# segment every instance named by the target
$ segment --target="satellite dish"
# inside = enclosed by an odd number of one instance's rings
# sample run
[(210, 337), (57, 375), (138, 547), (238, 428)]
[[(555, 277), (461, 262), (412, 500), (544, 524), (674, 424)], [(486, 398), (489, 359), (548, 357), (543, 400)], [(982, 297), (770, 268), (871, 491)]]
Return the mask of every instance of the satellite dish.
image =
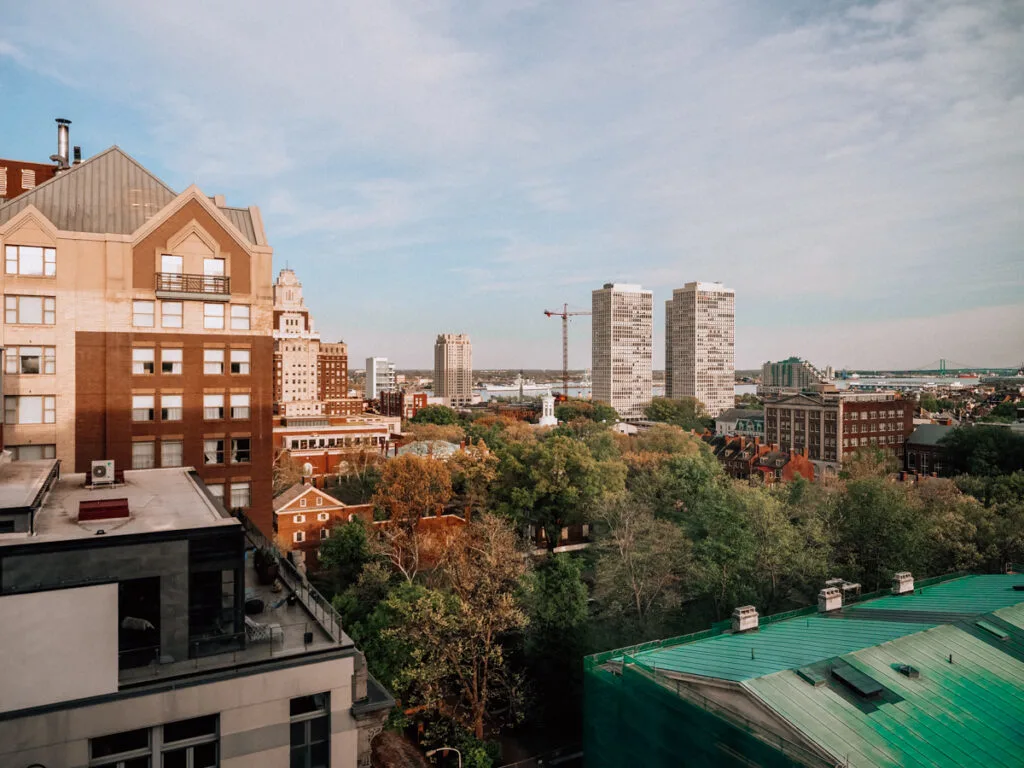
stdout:
[(313, 465), (307, 461), (303, 466), (303, 472), (304, 476), (312, 476), (313, 472)]

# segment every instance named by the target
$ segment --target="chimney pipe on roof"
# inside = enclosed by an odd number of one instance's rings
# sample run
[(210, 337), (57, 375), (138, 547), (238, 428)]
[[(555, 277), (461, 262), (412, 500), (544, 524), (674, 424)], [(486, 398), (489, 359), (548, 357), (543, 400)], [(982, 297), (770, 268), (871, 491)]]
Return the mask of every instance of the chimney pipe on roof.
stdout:
[(56, 121), (58, 128), (58, 149), (56, 154), (49, 158), (56, 163), (58, 167), (58, 172), (66, 169), (70, 167), (69, 160), (69, 127), (72, 121), (62, 118), (57, 118)]
[(82, 161), (82, 154), (80, 145), (73, 148), (73, 165), (79, 165)]

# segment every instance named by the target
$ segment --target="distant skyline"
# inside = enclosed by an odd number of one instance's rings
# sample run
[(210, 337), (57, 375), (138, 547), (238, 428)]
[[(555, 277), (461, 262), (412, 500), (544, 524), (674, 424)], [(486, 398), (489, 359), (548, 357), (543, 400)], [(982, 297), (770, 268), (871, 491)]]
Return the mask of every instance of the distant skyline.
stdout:
[[(719, 281), (736, 290), (736, 368), (746, 369), (794, 355), (839, 368), (922, 367), (943, 358), (972, 365), (1012, 366), (1024, 358), (1024, 7), (1015, 0), (883, 0), (879, 2), (599, 2), (576, 4), (523, 0), (357, 3), (320, 0), (292, 7), (268, 2), (142, 4), (102, 0), (85, 12), (71, 0), (7, 4), (0, 33), (1, 157), (45, 161), (56, 150), (55, 116), (72, 119), (71, 140), (89, 157), (116, 143), (180, 192), (192, 182), (235, 205), (259, 205), (275, 255), (275, 273), (287, 263), (297, 272), (322, 338), (347, 341), (353, 368), (370, 356), (386, 356), (400, 368), (432, 368), (433, 341), (439, 333), (469, 333), (477, 368), (560, 368), (560, 325), (542, 310), (589, 307), (591, 291), (606, 282), (638, 283), (654, 291), (654, 368), (664, 367), (664, 300), (687, 281)], [(570, 323), (570, 366), (589, 366), (590, 324), (582, 317)]]

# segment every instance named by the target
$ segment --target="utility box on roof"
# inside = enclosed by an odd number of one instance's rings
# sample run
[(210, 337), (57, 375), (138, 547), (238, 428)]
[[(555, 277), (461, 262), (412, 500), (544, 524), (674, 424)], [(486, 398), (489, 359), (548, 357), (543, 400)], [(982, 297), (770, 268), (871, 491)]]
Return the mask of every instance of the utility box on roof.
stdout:
[(827, 587), (820, 591), (818, 597), (818, 608), (819, 612), (830, 612), (842, 608), (842, 593), (838, 588), (832, 587)]
[(899, 595), (913, 593), (914, 589), (914, 580), (911, 572), (899, 572), (894, 575), (892, 582), (892, 594)]
[(755, 606), (749, 605), (738, 607), (734, 609), (731, 619), (732, 623), (732, 631), (735, 633), (757, 630), (759, 626), (759, 616)]

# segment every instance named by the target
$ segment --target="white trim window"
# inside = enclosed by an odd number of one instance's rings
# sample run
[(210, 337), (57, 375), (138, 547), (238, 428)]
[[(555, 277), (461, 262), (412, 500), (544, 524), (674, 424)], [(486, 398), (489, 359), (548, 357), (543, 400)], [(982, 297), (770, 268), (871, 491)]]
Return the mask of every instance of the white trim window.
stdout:
[(222, 375), (224, 371), (224, 349), (204, 349), (204, 374), (209, 375)]
[(161, 273), (181, 275), (183, 273), (184, 259), (182, 255), (162, 254), (161, 259)]
[(183, 328), (183, 302), (177, 301), (161, 301), (161, 325), (165, 328)]
[(179, 348), (161, 348), (161, 374), (180, 375), (183, 369), (183, 349)]
[(161, 394), (161, 421), (181, 421), (183, 417), (183, 395), (179, 394)]
[(317, 520), (322, 522), (330, 520), (330, 514), (326, 512), (322, 512), (317, 514)]
[(302, 524), (306, 522), (306, 518), (304, 514), (295, 514), (293, 517), (293, 523), (298, 524)]
[(249, 393), (234, 393), (230, 395), (230, 408), (231, 418), (237, 420), (245, 420), (250, 418), (250, 397)]
[(250, 350), (246, 349), (232, 349), (230, 352), (230, 373), (237, 375), (248, 375), (250, 372)]
[(297, 531), (293, 533), (293, 543), (303, 543), (305, 540), (305, 533), (302, 531)]
[(183, 442), (180, 440), (161, 440), (161, 467), (179, 467), (183, 466)]
[(303, 508), (307, 507), (308, 502), (307, 498), (304, 497), (299, 500), (299, 506)]
[(320, 528), (320, 539), (323, 540), (330, 538), (330, 528)]
[(10, 425), (56, 423), (56, 417), (55, 402), (57, 398), (53, 395), (20, 395), (22, 396), (4, 396), (5, 423)]
[(11, 275), (46, 277), (55, 277), (56, 265), (56, 252), (54, 248), (31, 246), (6, 245), (5, 250), (5, 273)]
[(230, 490), (231, 498), (231, 509), (247, 509), (251, 504), (251, 484), (248, 482), (232, 482)]
[(133, 310), (132, 325), (136, 327), (154, 327), (155, 321), (155, 301), (137, 300), (132, 304)]
[(132, 421), (137, 422), (154, 421), (155, 417), (155, 395), (132, 395)]
[(219, 303), (204, 303), (204, 328), (210, 330), (224, 330), (224, 305)]
[(137, 441), (132, 443), (132, 469), (149, 469), (155, 467), (155, 443), (152, 441)]
[(224, 394), (204, 394), (203, 398), (204, 408), (204, 420), (222, 420), (224, 417)]
[(151, 347), (145, 348), (132, 348), (132, 375), (147, 375), (155, 373), (155, 350)]
[(55, 297), (14, 295), (5, 295), (5, 323), (10, 324), (37, 325), (55, 325)]
[(55, 374), (55, 358), (56, 348), (51, 346), (46, 347), (12, 346), (5, 349), (5, 373), (13, 375)]
[(250, 330), (251, 309), (249, 305), (231, 305), (231, 330)]

